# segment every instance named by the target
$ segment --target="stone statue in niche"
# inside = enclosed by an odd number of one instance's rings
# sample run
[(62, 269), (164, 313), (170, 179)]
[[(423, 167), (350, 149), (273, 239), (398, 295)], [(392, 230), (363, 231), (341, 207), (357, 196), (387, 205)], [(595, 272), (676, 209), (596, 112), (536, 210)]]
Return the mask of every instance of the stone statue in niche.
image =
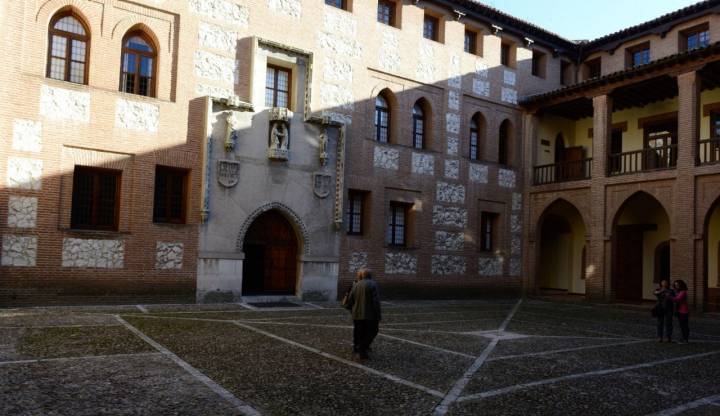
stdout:
[(328, 156), (327, 151), (327, 141), (328, 143), (327, 134), (327, 130), (322, 130), (324, 131), (320, 134), (319, 141), (319, 152), (320, 150), (319, 157), (321, 166), (326, 166)]
[(281, 160), (287, 160), (289, 156), (289, 121), (288, 110), (285, 108), (271, 108), (269, 113), (270, 125), (270, 136), (269, 141), (268, 156), (270, 159)]
[(239, 125), (233, 111), (228, 111), (224, 113), (225, 117), (226, 126), (224, 146), (227, 153), (233, 151), (237, 141), (237, 132)]

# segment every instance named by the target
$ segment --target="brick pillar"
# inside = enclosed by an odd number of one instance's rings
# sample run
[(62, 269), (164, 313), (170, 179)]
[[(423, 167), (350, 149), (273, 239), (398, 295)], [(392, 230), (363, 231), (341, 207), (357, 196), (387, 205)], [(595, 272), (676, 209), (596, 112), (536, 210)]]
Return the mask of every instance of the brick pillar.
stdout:
[(696, 71), (693, 71), (678, 75), (678, 139), (677, 177), (673, 205), (673, 213), (669, 213), (671, 217), (671, 279), (683, 279), (688, 283), (690, 302), (700, 307), (703, 303), (703, 289), (704, 281), (702, 268), (696, 268), (696, 259), (704, 255), (703, 250), (696, 250), (696, 246), (703, 246), (695, 243), (696, 233), (695, 227), (696, 203), (696, 196), (694, 170), (696, 163), (699, 136), (700, 104), (700, 87), (701, 81)]
[(606, 264), (606, 257), (611, 254), (605, 239), (606, 232), (605, 227), (605, 178), (607, 170), (607, 148), (611, 138), (612, 124), (612, 98), (608, 95), (602, 95), (593, 98), (593, 137), (592, 150), (593, 156), (592, 167), (590, 216), (592, 223), (586, 225), (590, 233), (589, 262), (590, 269), (586, 281), (586, 294), (589, 299), (604, 300), (610, 300), (610, 271)]
[(523, 161), (525, 168), (525, 183), (523, 195), (523, 239), (524, 243), (523, 252), (524, 257), (523, 274), (523, 294), (527, 294), (534, 293), (537, 286), (536, 281), (537, 262), (535, 238), (535, 231), (538, 225), (532, 222), (530, 199), (530, 188), (533, 184), (534, 178), (534, 167), (536, 163), (536, 159), (538, 143), (537, 133), (539, 121), (539, 117), (533, 113), (525, 113), (522, 120), (523, 136)]

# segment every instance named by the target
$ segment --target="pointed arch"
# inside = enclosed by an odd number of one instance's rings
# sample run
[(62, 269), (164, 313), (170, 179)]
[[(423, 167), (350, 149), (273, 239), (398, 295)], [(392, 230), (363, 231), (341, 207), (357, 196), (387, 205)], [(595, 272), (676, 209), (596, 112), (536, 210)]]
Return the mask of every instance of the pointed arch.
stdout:
[(412, 110), (412, 127), (413, 147), (417, 149), (428, 149), (432, 147), (432, 109), (430, 103), (424, 98), (420, 98), (414, 103)]
[(469, 129), (469, 151), (468, 155), (471, 160), (477, 161), (484, 160), (486, 129), (487, 124), (484, 116), (481, 112), (477, 112), (470, 118)]
[(85, 19), (72, 7), (66, 7), (57, 11), (50, 19), (48, 29), (48, 39), (46, 73), (46, 77), (79, 84), (88, 84), (88, 78), (91, 35), (90, 28)]
[(120, 91), (128, 93), (146, 96), (155, 97), (157, 89), (158, 45), (156, 36), (143, 25), (136, 25), (127, 32), (123, 37), (121, 46), (122, 50), (120, 69)]
[(236, 242), (236, 252), (243, 252), (244, 240), (248, 230), (254, 221), (262, 214), (271, 210), (277, 210), (288, 220), (295, 231), (300, 246), (300, 252), (305, 255), (310, 253), (310, 243), (308, 230), (301, 218), (289, 207), (279, 202), (272, 202), (263, 205), (254, 210), (245, 220), (240, 228)]
[(397, 107), (397, 101), (393, 93), (387, 88), (380, 91), (374, 98), (374, 116), (373, 120), (374, 124), (375, 140), (381, 143), (391, 143), (395, 140), (393, 134), (394, 116), (395, 110)]

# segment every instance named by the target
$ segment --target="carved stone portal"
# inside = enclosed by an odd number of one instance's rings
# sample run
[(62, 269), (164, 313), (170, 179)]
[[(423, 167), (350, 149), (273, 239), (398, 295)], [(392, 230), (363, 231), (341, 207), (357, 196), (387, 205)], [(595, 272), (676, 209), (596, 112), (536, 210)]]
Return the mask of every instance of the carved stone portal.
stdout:
[(268, 158), (276, 160), (288, 160), (289, 156), (289, 151), (288, 147), (289, 143), (289, 117), (287, 108), (282, 108), (274, 107), (269, 110), (270, 130), (270, 135), (268, 153)]
[(228, 160), (219, 160), (217, 164), (217, 172), (218, 182), (223, 186), (229, 188), (235, 186), (239, 181), (239, 177), (240, 163), (236, 161)]
[(320, 198), (326, 198), (330, 194), (332, 187), (332, 175), (328, 173), (321, 172), (313, 173), (313, 191), (316, 196)]

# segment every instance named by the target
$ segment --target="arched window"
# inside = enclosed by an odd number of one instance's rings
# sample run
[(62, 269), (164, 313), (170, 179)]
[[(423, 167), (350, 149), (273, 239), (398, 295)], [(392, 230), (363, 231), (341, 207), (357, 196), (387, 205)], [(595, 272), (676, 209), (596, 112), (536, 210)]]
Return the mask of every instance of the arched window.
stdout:
[(124, 92), (146, 96), (155, 96), (155, 78), (154, 74), (156, 63), (156, 49), (147, 34), (141, 31), (129, 32), (123, 39), (120, 90)]
[(484, 122), (482, 115), (478, 113), (471, 118), (470, 123), (469, 150), (469, 156), (471, 160), (480, 160), (480, 142), (483, 136)]
[(501, 124), (499, 131), (498, 148), (498, 163), (505, 165), (510, 165), (510, 159), (511, 145), (510, 140), (511, 128), (509, 120), (504, 120)]
[(420, 102), (417, 102), (414, 106), (412, 111), (413, 115), (413, 147), (417, 149), (423, 149), (425, 146), (425, 133), (426, 129), (425, 122), (425, 114), (422, 107)]
[(376, 141), (383, 143), (389, 143), (389, 136), (390, 117), (391, 115), (388, 103), (385, 97), (381, 94), (376, 97), (375, 104), (375, 127), (376, 131), (375, 136)]
[(46, 76), (50, 78), (82, 84), (87, 84), (89, 47), (90, 37), (88, 29), (82, 21), (71, 11), (65, 11), (54, 16), (50, 23), (49, 30), (49, 37), (48, 58)]

